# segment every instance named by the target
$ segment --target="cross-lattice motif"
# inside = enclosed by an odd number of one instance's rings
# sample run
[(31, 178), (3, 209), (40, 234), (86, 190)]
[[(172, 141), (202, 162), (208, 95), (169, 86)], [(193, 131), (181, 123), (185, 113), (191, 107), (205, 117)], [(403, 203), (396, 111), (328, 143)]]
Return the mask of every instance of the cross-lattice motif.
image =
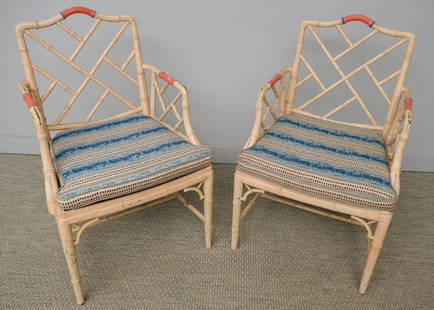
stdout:
[[(267, 132), (278, 118), (284, 113), (285, 109), (285, 100), (284, 95), (287, 84), (287, 77), (290, 72), (290, 69), (286, 69), (277, 75), (267, 84), (266, 88), (270, 87), (271, 92), (260, 91), (262, 94), (257, 98), (261, 100), (260, 105), (262, 107), (261, 122), (261, 126), (264, 132)], [(274, 82), (270, 82), (273, 80), (275, 80)], [(267, 98), (268, 93), (269, 97)]]
[[(145, 70), (149, 70), (151, 74), (150, 109), (150, 115), (154, 117), (168, 127), (186, 139), (189, 140), (182, 127), (185, 125), (184, 112), (178, 110), (177, 106), (181, 101), (183, 106), (180, 109), (188, 108), (188, 101), (186, 100), (186, 96), (179, 88), (175, 87), (177, 93), (169, 99), (170, 96), (168, 92), (169, 86), (173, 85), (176, 81), (171, 78), (164, 72), (160, 72), (154, 67), (150, 65), (144, 65)], [(164, 79), (164, 84), (160, 85), (158, 81), (160, 79)], [(170, 114), (174, 115), (174, 119), (169, 119)], [(159, 108), (156, 106), (158, 101)]]
[(109, 93), (130, 108), (126, 111), (115, 116), (128, 115), (140, 111), (141, 108), (134, 104), (100, 80), (95, 77), (96, 72), (103, 62), (104, 62), (116, 70), (136, 86), (140, 87), (139, 81), (130, 75), (126, 70), (127, 67), (136, 55), (135, 49), (132, 50), (124, 62), (120, 66), (108, 57), (110, 51), (131, 23), (128, 21), (123, 22), (120, 28), (104, 50), (90, 71), (87, 71), (82, 67), (74, 62), (82, 49), (89, 40), (101, 22), (101, 19), (97, 19), (83, 37), (78, 34), (70, 28), (60, 21), (55, 24), (73, 38), (79, 42), (72, 54), (68, 57), (64, 55), (57, 49), (46, 42), (30, 30), (25, 30), (24, 33), (66, 63), (84, 75), (85, 78), (78, 88), (74, 89), (52, 75), (36, 64), (31, 64), (32, 69), (49, 79), (52, 82), (40, 97), (41, 104), (43, 104), (56, 86), (59, 86), (72, 95), (72, 96), (53, 124), (49, 125), (49, 129), (54, 129), (63, 128), (61, 123), (89, 82), (92, 81), (103, 89), (104, 91), (86, 117), (84, 124), (91, 122), (95, 113), (104, 101)]
[[(331, 120), (330, 117), (355, 102), (359, 103), (374, 128), (381, 128), (381, 126), (372, 114), (356, 89), (350, 81), (350, 78), (363, 70), (365, 70), (387, 103), (391, 106), (394, 98), (388, 95), (383, 87), (385, 83), (400, 75), (402, 71), (402, 67), (381, 80), (377, 79), (370, 67), (375, 62), (392, 51), (396, 49), (409, 40), (407, 38), (403, 38), (370, 59), (349, 73), (345, 73), (337, 63), (338, 60), (371, 38), (380, 31), (372, 29), (368, 34), (354, 43), (343, 30), (339, 24), (334, 26), (337, 30), (339, 34), (346, 43), (348, 47), (336, 55), (334, 57), (314, 29), (315, 27), (307, 24), (306, 29), (312, 34), (314, 41), (316, 41), (339, 75), (340, 79), (334, 83), (328, 86), (323, 83), (301, 51), (298, 56), (298, 62), (304, 64), (309, 73), (295, 82), (294, 93), (296, 88), (302, 85), (312, 78), (316, 81), (321, 91), (300, 105), (292, 109), (295, 111), (305, 114), (314, 115), (313, 113), (308, 112), (303, 110), (338, 86), (342, 84), (346, 85), (352, 94), (352, 97), (346, 100), (336, 107), (322, 115), (315, 115), (320, 118), (322, 119)], [(331, 121), (340, 122), (335, 120)]]
[(164, 95), (170, 84), (167, 81), (161, 88), (156, 78), (154, 78), (152, 82), (153, 84), (151, 95), (151, 102), (153, 102), (152, 96), (156, 94), (161, 108), (162, 113), (157, 117), (160, 121), (164, 121), (168, 115), (171, 110), (176, 117), (177, 121), (173, 126), (175, 130), (179, 128), (183, 123), (183, 119), (176, 107), (176, 105), (183, 94), (179, 91), (174, 98), (173, 98), (169, 104), (167, 104), (164, 98)]

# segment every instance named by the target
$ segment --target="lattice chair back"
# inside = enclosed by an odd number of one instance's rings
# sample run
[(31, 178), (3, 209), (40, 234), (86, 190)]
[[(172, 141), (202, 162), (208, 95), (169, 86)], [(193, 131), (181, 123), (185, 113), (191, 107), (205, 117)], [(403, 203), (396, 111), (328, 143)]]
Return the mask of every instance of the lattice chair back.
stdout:
[[(294, 61), (286, 95), (285, 112), (288, 113), (292, 111), (314, 117), (334, 122), (381, 130), (385, 139), (396, 116), (401, 95), (405, 89), (404, 83), (415, 42), (415, 38), (413, 34), (406, 32), (391, 30), (377, 24), (371, 19), (362, 15), (351, 15), (335, 21), (326, 22), (312, 21), (303, 21), (298, 37)], [(349, 34), (349, 30), (360, 30), (359, 24), (347, 25), (351, 21), (358, 21), (366, 24), (367, 34), (355, 40)], [(330, 35), (330, 30), (334, 31), (335, 36), (327, 41), (321, 39), (320, 35)], [(360, 112), (362, 116), (355, 117), (356, 112)], [(361, 90), (368, 88), (369, 92)], [(326, 73), (323, 69), (330, 69)], [(375, 94), (379, 95), (373, 99)]]
[[(55, 17), (43, 21), (18, 24), (16, 30), (19, 47), (29, 88), (43, 120), (48, 130), (62, 130), (136, 113), (141, 111), (148, 115), (150, 110), (147, 96), (140, 44), (136, 21), (133, 16), (108, 16), (83, 7), (74, 7), (63, 11)], [(30, 53), (28, 48), (31, 44), (35, 49), (38, 44), (47, 52), (77, 74), (81, 75), (82, 81), (73, 87), (62, 81), (65, 73), (52, 64), (47, 65), (51, 70), (45, 68), (38, 63), (41, 53)], [(93, 90), (94, 95), (86, 114), (85, 119), (78, 122), (70, 122), (65, 120), (73, 107), (78, 104), (80, 98), (88, 89)], [(104, 42), (105, 46), (101, 47), (102, 53), (91, 67), (82, 65), (77, 61), (87, 44), (92, 41)], [(89, 24), (89, 29), (82, 35), (72, 29), (66, 20), (70, 16), (79, 13), (84, 14), (95, 20)], [(63, 37), (68, 37), (75, 42), (70, 55), (63, 52), (67, 43), (55, 45), (42, 37), (44, 31), (48, 31), (49, 37), (53, 38), (52, 28), (63, 33)], [(58, 89), (63, 89), (70, 96), (65, 105), (56, 101), (55, 114), (46, 115), (45, 105), (48, 98)], [(113, 115), (106, 115), (100, 119), (94, 120), (96, 114), (105, 101), (119, 101), (123, 106)], [(116, 86), (109, 86), (109, 81), (119, 77), (130, 86), (138, 89), (138, 100), (127, 99), (131, 94), (123, 88), (117, 91)], [(97, 29), (107, 23), (119, 25), (112, 39), (107, 38), (106, 33), (98, 33)], [(115, 45), (128, 55), (125, 59), (115, 61), (110, 55)], [(101, 70), (103, 64), (110, 67), (110, 76), (104, 79), (108, 74), (106, 70)], [(78, 20), (80, 28), (86, 27), (87, 20)], [(46, 85), (43, 90), (39, 88), (44, 81)], [(104, 72), (98, 76), (99, 70)]]

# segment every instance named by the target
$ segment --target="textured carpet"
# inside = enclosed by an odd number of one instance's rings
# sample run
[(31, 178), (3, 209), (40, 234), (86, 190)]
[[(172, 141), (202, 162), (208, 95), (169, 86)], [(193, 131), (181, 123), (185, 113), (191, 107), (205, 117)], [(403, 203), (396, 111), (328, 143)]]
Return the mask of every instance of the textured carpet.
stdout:
[(82, 307), (76, 305), (54, 220), (45, 209), (40, 157), (28, 155), (0, 155), (0, 309), (70, 309), (254, 309), (434, 309), (434, 173), (403, 173), (401, 199), (368, 291), (364, 296), (358, 294), (357, 289), (366, 253), (365, 232), (362, 228), (261, 199), (242, 224), (240, 232), (240, 248), (236, 251), (230, 250), (230, 238), (233, 165), (215, 165), (214, 224), (214, 241), (212, 250), (205, 250), (201, 223), (187, 210), (175, 201), (94, 227), (84, 233), (77, 253), (88, 302)]

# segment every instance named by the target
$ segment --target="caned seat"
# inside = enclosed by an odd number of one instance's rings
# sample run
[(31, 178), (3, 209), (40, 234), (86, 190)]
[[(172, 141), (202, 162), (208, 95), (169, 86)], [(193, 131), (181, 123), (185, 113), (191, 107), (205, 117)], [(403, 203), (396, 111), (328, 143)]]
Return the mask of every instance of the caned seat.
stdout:
[(330, 122), (295, 113), (280, 117), (265, 135), (253, 146), (242, 151), (239, 158), (237, 169), (241, 172), (268, 180), (304, 194), (309, 194), (321, 199), (342, 201), (355, 206), (379, 208), (390, 210), (394, 207), (398, 197), (390, 182), (390, 174), (384, 144), (379, 133), (374, 130), (354, 127)]
[(141, 114), (134, 115), (120, 118), (61, 132), (52, 139), (55, 161), (60, 176), (61, 186), (57, 195), (57, 199), (60, 206), (67, 210), (79, 208), (96, 202), (113, 198), (155, 186), (202, 169), (211, 165), (211, 151), (206, 147), (193, 145), (177, 135), (165, 126), (152, 118)]

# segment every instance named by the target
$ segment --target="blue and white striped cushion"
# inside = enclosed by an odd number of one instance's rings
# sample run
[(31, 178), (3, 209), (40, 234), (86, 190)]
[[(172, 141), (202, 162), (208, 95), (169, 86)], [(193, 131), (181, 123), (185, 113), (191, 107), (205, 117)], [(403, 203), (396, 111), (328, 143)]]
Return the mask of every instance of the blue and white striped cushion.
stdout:
[(395, 206), (398, 196), (391, 186), (389, 169), (384, 144), (379, 133), (373, 130), (350, 127), (293, 113), (282, 117), (275, 124), (254, 146), (241, 152), (237, 167), (239, 171), (282, 185), (296, 191), (323, 199), (338, 201), (357, 206), (391, 209)]
[(100, 201), (120, 196), (155, 186), (204, 168), (211, 165), (211, 152), (207, 147), (195, 146), (186, 141), (152, 118), (139, 114), (116, 119), (61, 132), (52, 139), (52, 146), (61, 184), (57, 197), (60, 206), (67, 210), (79, 208)]

